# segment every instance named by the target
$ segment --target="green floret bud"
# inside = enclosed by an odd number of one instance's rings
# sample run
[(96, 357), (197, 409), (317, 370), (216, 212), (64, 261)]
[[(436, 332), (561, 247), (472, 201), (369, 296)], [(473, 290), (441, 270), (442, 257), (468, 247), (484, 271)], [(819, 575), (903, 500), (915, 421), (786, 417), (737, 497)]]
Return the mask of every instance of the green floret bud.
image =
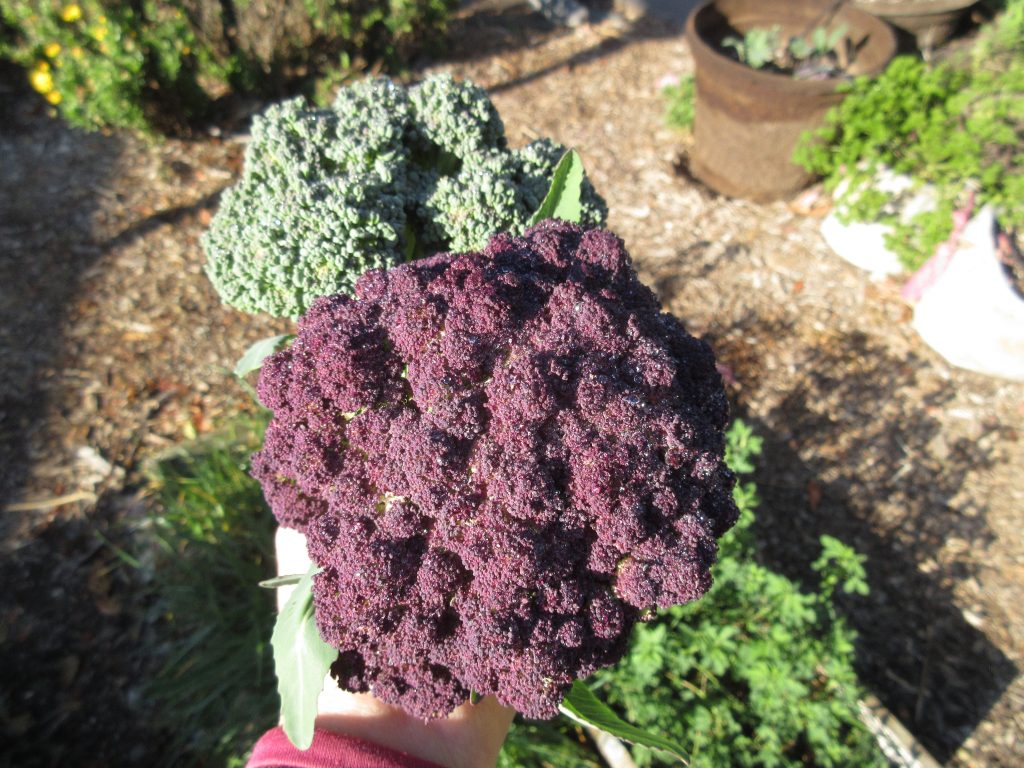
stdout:
[[(408, 90), (384, 78), (369, 78), (341, 90), (330, 108), (315, 108), (300, 98), (273, 105), (254, 120), (242, 179), (223, 194), (220, 208), (203, 240), (207, 275), (224, 301), (242, 310), (297, 318), (320, 296), (349, 293), (363, 272), (446, 250), (480, 250), (496, 231), (521, 232), (544, 198), (554, 169), (566, 149), (550, 141), (539, 141), (515, 152), (507, 150), (502, 121), (482, 88), (444, 75), (433, 77)], [(602, 226), (607, 209), (588, 181), (584, 182), (584, 225)]]
[(421, 208), (428, 243), (446, 244), (448, 250), (458, 251), (480, 250), (494, 232), (520, 230), (532, 211), (526, 206), (515, 182), (517, 165), (510, 153), (494, 152), (469, 164), (465, 164), (456, 175), (439, 177), (434, 189)]
[(238, 187), (226, 191), (221, 206), (219, 226), (211, 227), (203, 241), (208, 255), (207, 274), (224, 301), (246, 312), (265, 311), (277, 316), (297, 317), (319, 296), (351, 291), (355, 281), (368, 269), (390, 267), (400, 251), (406, 218), (401, 201), (376, 176), (345, 176), (310, 184), (288, 183), (280, 176), (269, 186), (255, 178), (243, 181)]
[(427, 152), (433, 146), (460, 161), (466, 162), (483, 152), (493, 149), (504, 149), (506, 145), (504, 124), (484, 89), (467, 81), (456, 81), (451, 75), (445, 74), (430, 78), (409, 90), (409, 96), (415, 111), (418, 130), (416, 138), (428, 145), (421, 148)]
[(387, 78), (370, 78), (339, 90), (332, 107), (336, 120), (335, 140), (326, 147), (326, 153), (350, 170), (358, 166), (365, 172), (374, 172), (387, 179), (398, 168), (403, 167), (409, 151), (405, 144), (406, 134), (412, 129), (413, 118), (412, 106), (407, 92)]

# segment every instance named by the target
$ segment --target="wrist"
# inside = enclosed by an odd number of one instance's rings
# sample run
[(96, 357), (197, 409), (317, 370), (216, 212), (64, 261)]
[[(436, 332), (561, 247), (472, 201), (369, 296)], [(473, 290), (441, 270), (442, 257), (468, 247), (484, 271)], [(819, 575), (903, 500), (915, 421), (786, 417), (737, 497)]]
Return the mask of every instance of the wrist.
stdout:
[(486, 697), (476, 704), (466, 704), (458, 708), (447, 718), (425, 722), (409, 715), (399, 708), (381, 702), (369, 694), (354, 694), (334, 689), (321, 694), (316, 728), (369, 741), (448, 768), (493, 768), (515, 711), (500, 705), (493, 697)]

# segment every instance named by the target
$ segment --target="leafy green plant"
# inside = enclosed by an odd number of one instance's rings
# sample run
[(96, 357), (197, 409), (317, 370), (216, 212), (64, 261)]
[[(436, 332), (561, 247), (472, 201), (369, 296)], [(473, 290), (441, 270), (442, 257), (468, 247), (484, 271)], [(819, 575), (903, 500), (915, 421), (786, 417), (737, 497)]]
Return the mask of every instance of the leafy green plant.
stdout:
[(776, 25), (770, 28), (756, 26), (748, 30), (742, 37), (728, 36), (722, 40), (721, 47), (732, 49), (740, 63), (755, 69), (770, 69), (777, 72), (790, 73), (797, 77), (803, 77), (807, 68), (809, 74), (829, 76), (842, 70), (839, 52), (847, 33), (846, 25), (839, 25), (833, 28), (817, 27), (806, 36), (785, 37), (780, 26)]
[(162, 666), (147, 691), (172, 741), (166, 756), (168, 766), (198, 762), (208, 766), (241, 766), (245, 755), (262, 731), (276, 723), (277, 713), (270, 639), (274, 618), (273, 594), (256, 585), (273, 573), (273, 519), (265, 505), (259, 486), (247, 473), (248, 456), (258, 445), (264, 426), (264, 421), (250, 416), (159, 458), (148, 468), (153, 508), (151, 539), (156, 545), (151, 592), (160, 626)]
[(26, 0), (13, 0), (0, 7), (3, 21), (15, 31), (12, 41), (0, 47), (0, 54), (26, 67), (31, 85), (72, 124), (89, 128), (111, 125), (147, 130), (153, 122), (152, 106), (159, 97), (186, 117), (204, 111), (209, 99), (197, 81), (201, 56), (199, 44), (183, 13), (155, 0), (141, 3), (104, 3), (99, 0), (82, 0), (63, 4)]
[(813, 30), (808, 38), (797, 36), (790, 39), (789, 50), (792, 56), (798, 60), (809, 59), (816, 56), (821, 57), (829, 55), (836, 50), (841, 43), (847, 32), (846, 25), (839, 25), (831, 29), (824, 27), (818, 27)]
[(662, 91), (662, 95), (667, 103), (665, 117), (667, 124), (671, 127), (686, 131), (692, 130), (695, 117), (695, 80), (693, 75), (684, 75), (677, 84), (666, 86)]
[[(826, 187), (834, 190), (842, 180), (848, 181), (848, 194), (837, 202), (844, 221), (876, 221), (896, 226), (886, 242), (909, 271), (920, 267), (952, 230), (951, 213), (968, 184), (975, 186), (977, 203), (995, 205), (1003, 225), (1014, 230), (1024, 224), (1024, 4), (1018, 0), (982, 35), (968, 55), (932, 66), (911, 56), (897, 57), (883, 74), (874, 79), (862, 78), (847, 86), (847, 98), (829, 113), (825, 127), (803, 137), (793, 159), (810, 171), (824, 176)], [(888, 205), (890, 196), (870, 191), (877, 173), (885, 167), (909, 176), (918, 184), (929, 184), (935, 191), (937, 205), (903, 223)]]
[(517, 716), (502, 747), (496, 768), (605, 768), (605, 764), (581, 726), (563, 718), (550, 721), (531, 721)]
[(266, 13), (266, 4), (189, 2), (182, 0), (118, 3), (111, 0), (11, 0), (0, 5), (0, 19), (11, 33), (0, 40), (0, 55), (26, 67), (31, 85), (71, 123), (84, 128), (124, 127), (150, 133), (181, 130), (207, 116), (213, 100), (229, 91), (260, 96), (276, 94), (314, 83), (323, 71), (335, 77), (376, 64), (392, 70), (400, 68), (414, 50), (439, 38), (453, 5), (453, 0), (274, 0), (272, 13)]
[(734, 36), (727, 36), (722, 41), (722, 46), (734, 50), (740, 62), (754, 69), (760, 69), (774, 62), (782, 44), (781, 41), (782, 31), (780, 26), (776, 25), (770, 28), (754, 27), (744, 33), (742, 38)]

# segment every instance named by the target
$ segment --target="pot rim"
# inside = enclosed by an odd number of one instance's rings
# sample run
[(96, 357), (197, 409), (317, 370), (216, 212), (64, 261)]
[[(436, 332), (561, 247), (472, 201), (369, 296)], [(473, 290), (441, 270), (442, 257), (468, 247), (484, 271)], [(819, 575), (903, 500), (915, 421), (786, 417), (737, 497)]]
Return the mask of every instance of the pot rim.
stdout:
[(855, 0), (855, 5), (873, 14), (897, 15), (904, 16), (930, 15), (965, 10), (976, 4), (979, 0)]
[[(685, 28), (685, 35), (696, 63), (698, 78), (702, 63), (734, 80), (747, 81), (752, 88), (767, 86), (776, 91), (825, 96), (835, 92), (838, 85), (849, 81), (849, 76), (835, 76), (820, 80), (800, 80), (789, 75), (759, 70), (743, 64), (723, 54), (697, 31), (697, 20), (699, 16), (718, 4), (720, 0), (706, 0), (689, 15)], [(869, 34), (881, 34), (886, 39), (880, 44), (889, 47), (889, 53), (883, 57), (880, 65), (866, 70), (847, 73), (855, 77), (865, 75), (874, 76), (884, 71), (896, 50), (896, 40), (892, 28), (884, 21), (861, 9), (848, 5), (838, 7), (837, 14), (861, 22), (860, 27), (866, 27)], [(785, 6), (780, 6), (780, 15), (785, 12)]]

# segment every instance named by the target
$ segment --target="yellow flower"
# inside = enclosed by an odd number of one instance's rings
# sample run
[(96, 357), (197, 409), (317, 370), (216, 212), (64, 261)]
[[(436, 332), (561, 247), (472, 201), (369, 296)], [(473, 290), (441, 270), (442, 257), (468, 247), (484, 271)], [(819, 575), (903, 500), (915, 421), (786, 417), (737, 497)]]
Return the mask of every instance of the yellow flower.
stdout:
[(109, 48), (106, 43), (102, 43), (99, 45), (99, 49), (102, 54), (108, 54), (109, 52)]
[(108, 33), (108, 29), (104, 26), (96, 27), (89, 32), (96, 41), (101, 42), (105, 39)]
[(69, 23), (79, 20), (82, 16), (82, 11), (80, 6), (75, 2), (64, 7), (61, 13), (62, 20)]
[(40, 69), (34, 69), (29, 76), (30, 83), (35, 90), (40, 93), (46, 94), (53, 90), (53, 79), (51, 74), (47, 71)]
[(36, 64), (35, 69), (41, 72), (49, 72), (51, 68), (48, 62), (40, 60)]
[(190, 53), (190, 47), (188, 46), (183, 46), (181, 50), (181, 54), (184, 56), (188, 56)]
[(46, 56), (50, 58), (54, 58), (58, 56), (61, 50), (61, 45), (56, 42), (52, 42), (44, 48), (44, 52)]
[(83, 55), (83, 48), (76, 46), (71, 49), (71, 53), (74, 58), (81, 58)]
[(56, 90), (52, 90), (45, 95), (46, 100), (52, 105), (56, 105), (60, 103), (62, 98), (60, 93)]

